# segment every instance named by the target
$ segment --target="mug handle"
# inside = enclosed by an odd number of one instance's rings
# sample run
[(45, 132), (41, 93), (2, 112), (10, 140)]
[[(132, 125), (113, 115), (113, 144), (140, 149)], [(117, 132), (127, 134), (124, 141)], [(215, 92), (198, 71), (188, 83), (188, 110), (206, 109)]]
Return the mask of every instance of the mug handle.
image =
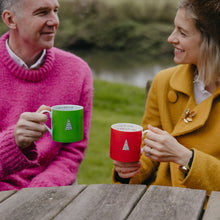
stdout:
[[(48, 127), (45, 123), (42, 123), (47, 129), (49, 132), (52, 137), (52, 129)], [(51, 117), (51, 111), (46, 110), (42, 110), (40, 113), (44, 114), (45, 113), (49, 113), (50, 119)]]
[[(144, 130), (142, 133), (142, 139), (144, 135), (144, 134), (148, 132), (150, 130)], [(143, 148), (141, 146), (141, 155), (143, 152)]]

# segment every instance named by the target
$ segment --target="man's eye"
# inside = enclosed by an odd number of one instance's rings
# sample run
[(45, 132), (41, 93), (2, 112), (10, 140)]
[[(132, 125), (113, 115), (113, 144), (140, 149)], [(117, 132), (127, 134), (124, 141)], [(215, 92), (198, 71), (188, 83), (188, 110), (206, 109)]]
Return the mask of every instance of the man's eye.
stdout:
[(44, 15), (48, 13), (47, 11), (40, 11), (36, 14), (40, 15)]

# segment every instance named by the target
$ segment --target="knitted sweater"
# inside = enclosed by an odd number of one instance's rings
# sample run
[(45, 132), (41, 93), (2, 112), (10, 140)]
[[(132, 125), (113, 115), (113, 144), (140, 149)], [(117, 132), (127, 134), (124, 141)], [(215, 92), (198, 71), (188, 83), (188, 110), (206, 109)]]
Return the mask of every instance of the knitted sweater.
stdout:
[[(87, 64), (78, 57), (70, 53), (54, 48), (47, 50), (45, 61), (42, 67), (37, 70), (25, 70), (15, 63), (9, 55), (6, 48), (5, 42), (9, 35), (7, 32), (0, 39), (0, 130), (0, 190), (9, 190), (13, 189), (18, 190), (25, 187), (43, 187), (67, 185), (71, 184), (76, 178), (79, 166), (83, 159), (88, 140), (91, 114), (92, 104), (92, 96), (93, 88), (91, 71)], [(35, 112), (42, 104), (50, 106), (62, 104), (71, 104), (82, 105), (84, 108), (84, 139), (79, 142), (67, 144), (53, 142), (50, 135), (47, 131), (43, 136), (30, 147), (22, 151), (16, 145), (13, 133), (17, 122), (22, 112)], [(51, 122), (49, 118), (46, 124), (50, 126)]]

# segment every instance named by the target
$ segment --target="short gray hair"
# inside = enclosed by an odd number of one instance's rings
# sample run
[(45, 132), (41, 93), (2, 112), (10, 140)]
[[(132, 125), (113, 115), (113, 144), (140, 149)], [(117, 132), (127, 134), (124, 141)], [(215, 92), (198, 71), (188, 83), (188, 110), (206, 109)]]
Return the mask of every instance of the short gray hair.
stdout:
[(9, 10), (13, 10), (15, 8), (13, 7), (18, 5), (23, 1), (21, 0), (0, 0), (0, 12), (2, 16), (3, 11), (7, 9)]

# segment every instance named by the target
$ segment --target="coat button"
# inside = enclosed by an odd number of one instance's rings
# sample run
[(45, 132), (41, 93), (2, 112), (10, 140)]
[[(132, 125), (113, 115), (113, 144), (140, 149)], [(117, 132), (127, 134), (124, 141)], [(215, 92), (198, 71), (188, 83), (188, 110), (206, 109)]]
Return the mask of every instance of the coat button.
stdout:
[(168, 93), (168, 99), (171, 103), (175, 103), (177, 101), (178, 97), (176, 92), (172, 90), (171, 89)]

